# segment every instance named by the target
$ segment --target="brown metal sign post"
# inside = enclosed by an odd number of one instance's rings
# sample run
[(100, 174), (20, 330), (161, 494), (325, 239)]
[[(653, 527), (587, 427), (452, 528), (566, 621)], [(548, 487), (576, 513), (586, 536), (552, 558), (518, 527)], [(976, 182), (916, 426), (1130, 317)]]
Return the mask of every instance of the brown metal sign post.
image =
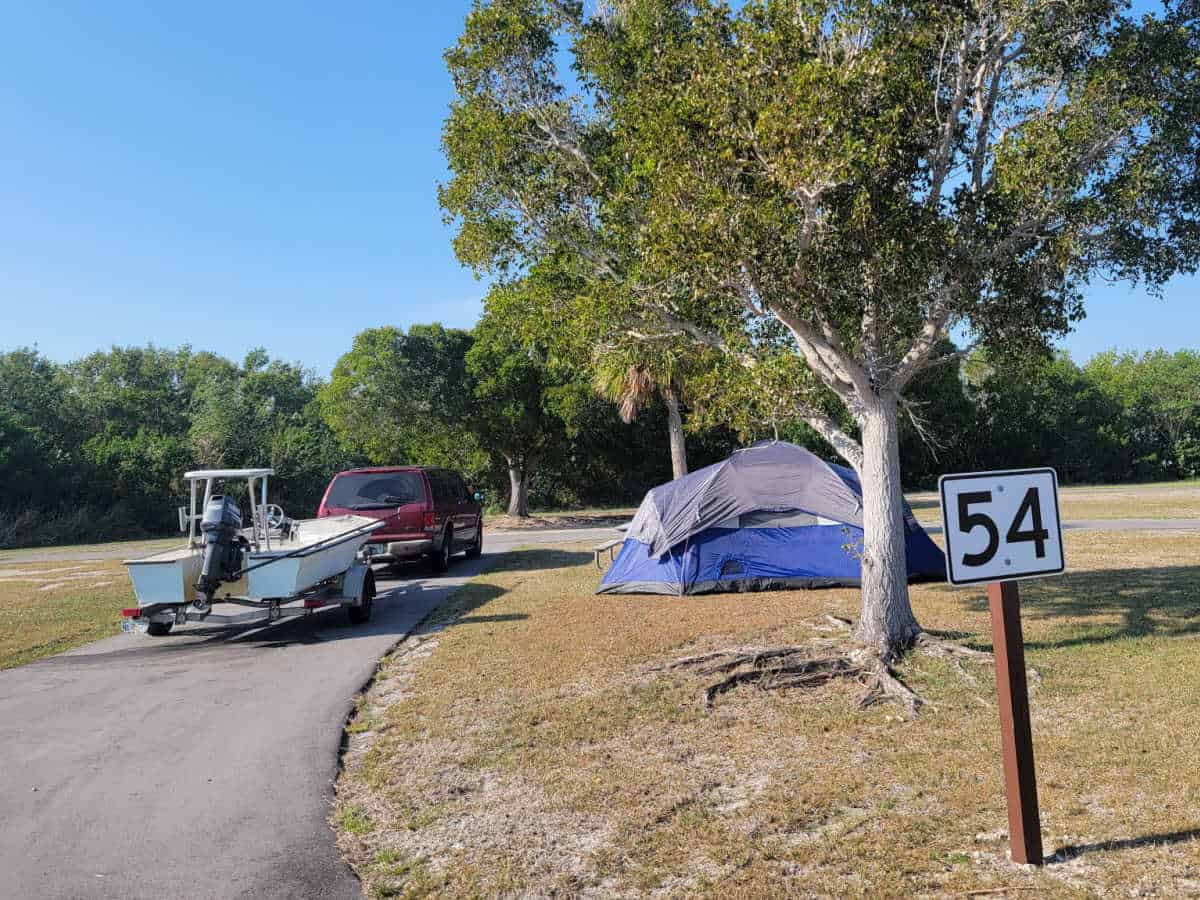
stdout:
[(1043, 855), (1022, 633), (1018, 584), (1014, 581), (990, 582), (988, 590), (993, 639), (997, 694), (1000, 712), (1003, 768), (1005, 777), (1012, 861), (1016, 863), (1042, 865)]
[(1051, 576), (1065, 571), (1055, 472), (1049, 468), (945, 475), (939, 481), (948, 580), (955, 585), (987, 584), (992, 627), (997, 691), (1000, 712), (1003, 771), (1005, 776), (1012, 860), (1017, 863), (1041, 865), (1043, 857), (1017, 579)]

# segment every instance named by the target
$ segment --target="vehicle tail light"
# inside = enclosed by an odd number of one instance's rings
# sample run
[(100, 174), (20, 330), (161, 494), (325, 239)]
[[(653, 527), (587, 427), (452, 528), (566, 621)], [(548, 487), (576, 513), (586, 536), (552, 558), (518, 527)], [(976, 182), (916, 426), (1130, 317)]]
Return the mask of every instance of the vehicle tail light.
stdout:
[(431, 531), (435, 530), (436, 524), (435, 513), (432, 511), (426, 511), (423, 515), (423, 526), (425, 531)]
[(140, 618), (142, 614), (141, 608), (127, 608), (120, 611), (123, 618)]

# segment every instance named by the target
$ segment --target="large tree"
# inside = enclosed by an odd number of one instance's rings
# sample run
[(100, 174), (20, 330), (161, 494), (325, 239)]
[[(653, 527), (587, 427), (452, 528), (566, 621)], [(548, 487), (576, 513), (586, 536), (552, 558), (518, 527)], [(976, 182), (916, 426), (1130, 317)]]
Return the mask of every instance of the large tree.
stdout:
[[(548, 365), (542, 349), (519, 338), (507, 327), (503, 319), (486, 312), (473, 331), (474, 343), (466, 357), (467, 368), (472, 377), (477, 405), (471, 425), (482, 445), (502, 457), (509, 477), (509, 498), (507, 514), (514, 517), (529, 517), (529, 491), (531, 478), (550, 456), (560, 453), (566, 446), (567, 432), (564, 416), (571, 418), (576, 393)], [(536, 290), (527, 282), (517, 282), (496, 288), (494, 292), (507, 294), (511, 303), (515, 298), (531, 296)]]
[(466, 355), (473, 342), (470, 332), (437, 324), (414, 324), (406, 331), (390, 326), (366, 329), (355, 337), (352, 347), (336, 363), (330, 381), (320, 389), (319, 398), (323, 415), (346, 447), (379, 465), (405, 463), (449, 466), (475, 477), (485, 464), (471, 425), (475, 413), (474, 384), (466, 368)]
[(458, 224), (455, 250), (466, 263), (502, 273), (568, 254), (588, 284), (574, 302), (529, 314), (572, 318), (577, 330), (653, 342), (685, 337), (772, 381), (787, 371), (790, 412), (820, 433), (862, 477), (864, 500), (862, 608), (855, 633), (887, 662), (923, 637), (907, 591), (898, 423), (912, 379), (948, 358), (937, 351), (948, 331), (1011, 355), (1036, 351), (1080, 317), (1086, 282), (1096, 274), (1159, 286), (1181, 270), (1194, 270), (1200, 248), (1196, 65), (1200, 44), (1195, 0), (1168, 0), (1157, 15), (1133, 16), (1115, 0), (966, 0), (962, 3), (786, 0), (751, 0), (735, 7), (712, 0), (619, 0), (590, 13), (571, 0), (477, 0), (448, 59), (457, 92), (443, 137), (452, 176), (441, 192), (442, 204)]

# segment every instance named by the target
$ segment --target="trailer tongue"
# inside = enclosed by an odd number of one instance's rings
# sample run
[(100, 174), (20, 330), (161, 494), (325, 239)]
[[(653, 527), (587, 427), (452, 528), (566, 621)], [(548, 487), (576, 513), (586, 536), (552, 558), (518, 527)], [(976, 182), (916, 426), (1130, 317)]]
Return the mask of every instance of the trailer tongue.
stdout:
[[(200, 470), (184, 474), (190, 488), (190, 507), (180, 509), (181, 528), (189, 535), (185, 547), (126, 562), (139, 605), (123, 611), (123, 630), (165, 635), (174, 625), (194, 620), (228, 624), (274, 620), (289, 615), (310, 615), (317, 609), (334, 604), (345, 607), (352, 622), (363, 622), (370, 618), (374, 595), (374, 577), (360, 551), (372, 532), (385, 524), (379, 520), (352, 515), (295, 521), (288, 518), (278, 506), (267, 503), (267, 481), (272, 469)], [(214, 493), (215, 485), (245, 480), (250, 512), (246, 528), (239, 505), (229, 493)], [(232, 615), (213, 614), (216, 602), (254, 608), (255, 612)]]

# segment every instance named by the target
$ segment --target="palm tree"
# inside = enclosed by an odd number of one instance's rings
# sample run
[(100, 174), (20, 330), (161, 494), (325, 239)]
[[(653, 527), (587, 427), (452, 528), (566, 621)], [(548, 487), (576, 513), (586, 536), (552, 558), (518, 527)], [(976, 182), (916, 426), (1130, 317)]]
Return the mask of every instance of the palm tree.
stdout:
[(678, 478), (688, 473), (686, 448), (680, 404), (681, 382), (678, 362), (669, 357), (648, 361), (631, 362), (619, 354), (610, 354), (601, 358), (595, 371), (594, 386), (599, 395), (615, 403), (620, 417), (627, 424), (632, 422), (653, 400), (656, 395), (661, 395), (668, 412), (668, 429), (673, 477)]

